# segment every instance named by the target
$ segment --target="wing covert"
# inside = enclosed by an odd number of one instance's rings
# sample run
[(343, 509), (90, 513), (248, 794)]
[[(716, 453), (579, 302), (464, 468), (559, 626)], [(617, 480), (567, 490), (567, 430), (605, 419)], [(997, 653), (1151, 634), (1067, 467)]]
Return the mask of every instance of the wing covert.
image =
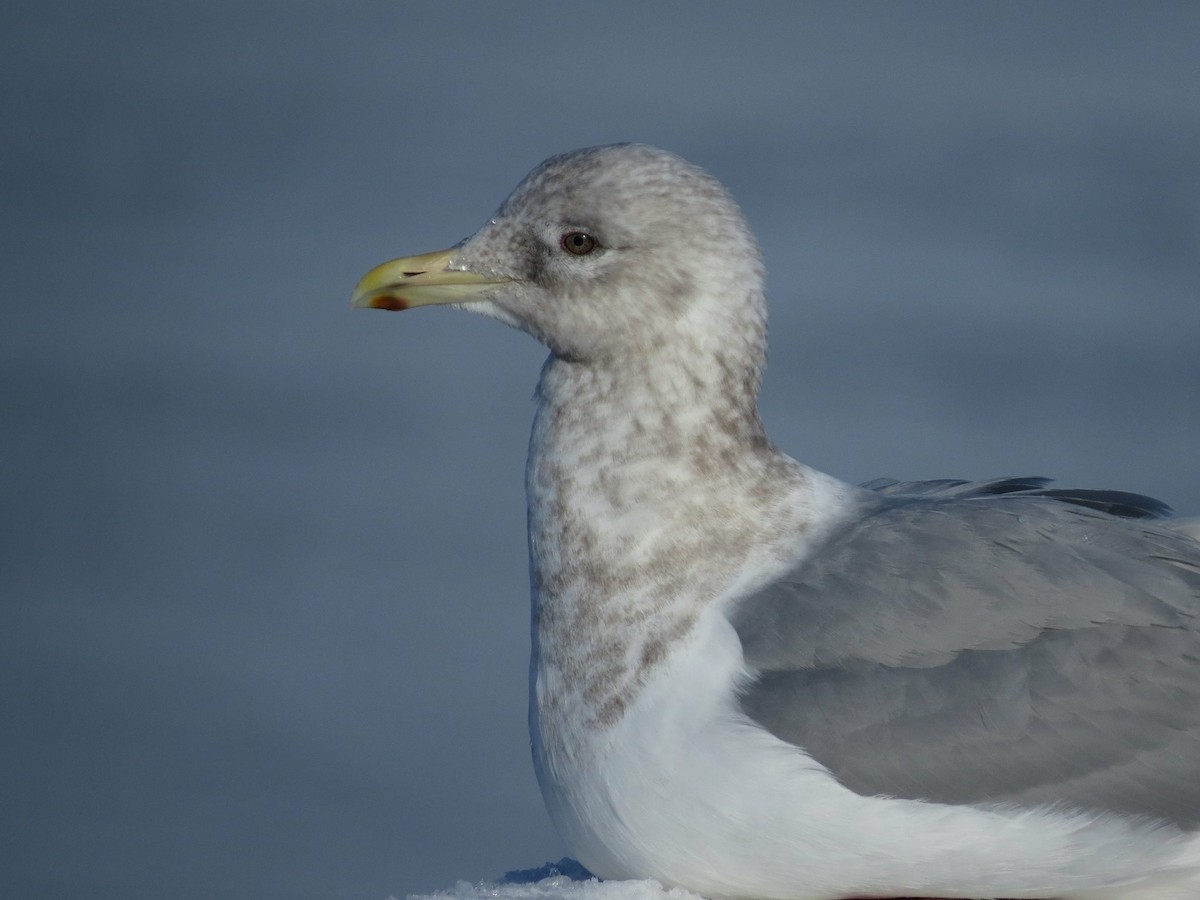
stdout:
[[(1008, 480), (992, 484), (1021, 485), (1011, 490), (986, 490), (949, 481), (897, 494), (885, 483), (864, 509), (785, 577), (737, 604), (730, 613), (748, 664), (759, 676), (740, 697), (744, 713), (780, 738), (802, 747), (855, 791), (945, 802), (1058, 802), (1159, 816), (1188, 825), (1200, 824), (1200, 543), (1153, 520), (1166, 507), (1134, 494), (1046, 491), (1042, 480)], [(1102, 511), (1116, 504), (1135, 511), (1127, 517)]]

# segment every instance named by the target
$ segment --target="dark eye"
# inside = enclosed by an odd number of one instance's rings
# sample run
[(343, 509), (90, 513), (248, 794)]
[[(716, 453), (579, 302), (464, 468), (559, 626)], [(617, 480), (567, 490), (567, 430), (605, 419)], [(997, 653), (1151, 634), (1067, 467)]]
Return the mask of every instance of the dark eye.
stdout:
[(567, 232), (561, 237), (560, 244), (565, 251), (573, 255), (581, 256), (589, 254), (597, 248), (598, 243), (594, 237), (584, 232), (578, 231)]

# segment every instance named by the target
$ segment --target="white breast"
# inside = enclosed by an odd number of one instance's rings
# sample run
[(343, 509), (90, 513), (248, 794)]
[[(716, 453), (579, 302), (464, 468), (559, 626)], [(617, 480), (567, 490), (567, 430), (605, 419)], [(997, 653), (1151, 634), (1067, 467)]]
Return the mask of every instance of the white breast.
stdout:
[[(1117, 818), (1096, 820), (1048, 810), (1025, 812), (958, 807), (855, 795), (803, 752), (780, 741), (742, 717), (733, 690), (746, 676), (736, 635), (720, 611), (704, 614), (693, 631), (656, 673), (621, 720), (609, 729), (587, 729), (566, 709), (558, 721), (534, 721), (535, 763), (546, 802), (557, 828), (584, 865), (603, 878), (649, 877), (712, 897), (823, 898), (898, 894), (946, 897), (1006, 896), (1011, 898), (1057, 896), (1093, 900), (1196, 898), (1198, 884), (1173, 866), (1200, 863), (1200, 846)], [(1149, 883), (1119, 887), (1139, 872), (1162, 871), (1160, 893)]]

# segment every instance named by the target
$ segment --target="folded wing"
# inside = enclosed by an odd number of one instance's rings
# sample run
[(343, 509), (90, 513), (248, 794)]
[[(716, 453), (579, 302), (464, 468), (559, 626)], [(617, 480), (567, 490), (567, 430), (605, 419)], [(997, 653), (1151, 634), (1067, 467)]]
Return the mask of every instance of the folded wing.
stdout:
[(1157, 501), (1124, 492), (1049, 490), (1044, 479), (1009, 479), (993, 482), (875, 482), (861, 511), (789, 574), (730, 608), (748, 665), (758, 676), (741, 695), (743, 712), (774, 735), (803, 748), (856, 792), (955, 803), (1051, 803), (1159, 817), (1189, 828), (1200, 825), (1200, 542), (1160, 519), (1168, 509)]

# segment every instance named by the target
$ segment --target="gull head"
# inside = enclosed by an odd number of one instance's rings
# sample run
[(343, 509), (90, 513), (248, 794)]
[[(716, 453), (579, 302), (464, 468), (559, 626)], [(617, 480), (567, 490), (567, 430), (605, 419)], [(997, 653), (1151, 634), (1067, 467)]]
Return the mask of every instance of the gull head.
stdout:
[(568, 152), (546, 160), (526, 177), (480, 230), (448, 250), (393, 260), (370, 271), (356, 287), (353, 306), (399, 310), (434, 304), (459, 305), (527, 331), (563, 360), (617, 362), (631, 354), (642, 356), (678, 349), (704, 352), (697, 344), (750, 353), (757, 361), (765, 352), (765, 315), (761, 258), (755, 241), (732, 197), (714, 178), (676, 155), (646, 145), (616, 144)]

